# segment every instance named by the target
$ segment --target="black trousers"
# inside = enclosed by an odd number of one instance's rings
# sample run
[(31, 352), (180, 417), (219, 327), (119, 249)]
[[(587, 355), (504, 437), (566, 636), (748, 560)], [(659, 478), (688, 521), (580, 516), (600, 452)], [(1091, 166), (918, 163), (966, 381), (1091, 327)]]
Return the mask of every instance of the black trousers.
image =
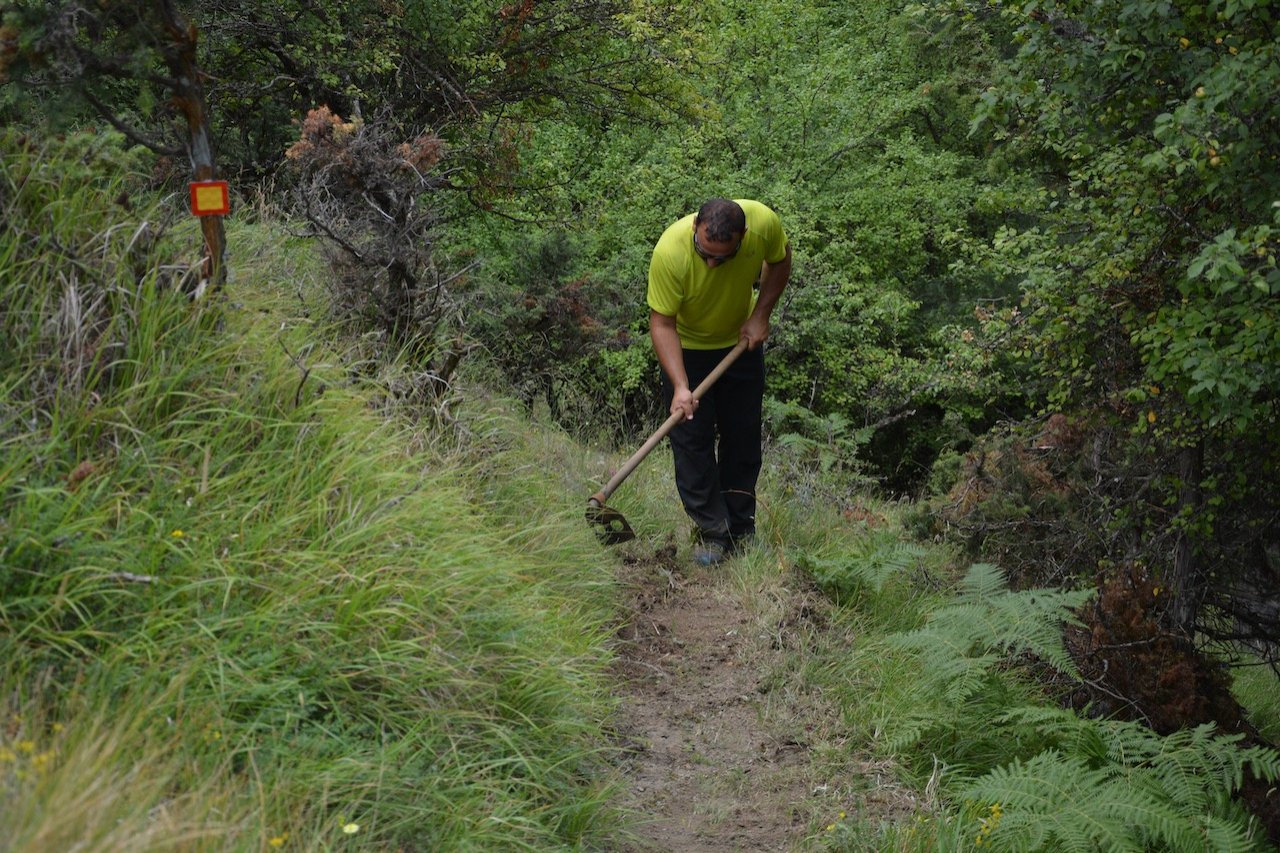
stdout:
[[(754, 534), (756, 501), (755, 491), (762, 460), (761, 441), (762, 405), (765, 378), (763, 347), (742, 354), (701, 400), (694, 418), (677, 425), (669, 435), (674, 457), (676, 485), (685, 509), (703, 540), (716, 540), (730, 547), (736, 539)], [(732, 348), (713, 350), (682, 350), (690, 387), (695, 389)], [(663, 382), (664, 403), (669, 410), (675, 389), (664, 373)]]

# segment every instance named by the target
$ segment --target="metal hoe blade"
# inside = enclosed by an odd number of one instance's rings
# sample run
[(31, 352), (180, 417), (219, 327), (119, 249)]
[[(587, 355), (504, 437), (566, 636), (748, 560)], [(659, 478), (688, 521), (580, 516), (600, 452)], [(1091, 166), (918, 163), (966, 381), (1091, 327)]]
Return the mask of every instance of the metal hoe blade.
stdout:
[(635, 538), (635, 534), (623, 515), (618, 511), (592, 498), (588, 502), (586, 513), (587, 520), (595, 529), (596, 534), (605, 545), (614, 545), (629, 541)]

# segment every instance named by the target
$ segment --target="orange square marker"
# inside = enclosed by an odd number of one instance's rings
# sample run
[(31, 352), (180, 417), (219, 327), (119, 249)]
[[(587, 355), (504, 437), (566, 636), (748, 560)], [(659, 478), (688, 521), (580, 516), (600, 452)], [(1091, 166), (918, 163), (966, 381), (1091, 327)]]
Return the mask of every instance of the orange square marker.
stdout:
[(230, 212), (229, 197), (229, 185), (225, 180), (194, 182), (190, 183), (190, 193), (192, 213), (197, 216), (224, 215)]

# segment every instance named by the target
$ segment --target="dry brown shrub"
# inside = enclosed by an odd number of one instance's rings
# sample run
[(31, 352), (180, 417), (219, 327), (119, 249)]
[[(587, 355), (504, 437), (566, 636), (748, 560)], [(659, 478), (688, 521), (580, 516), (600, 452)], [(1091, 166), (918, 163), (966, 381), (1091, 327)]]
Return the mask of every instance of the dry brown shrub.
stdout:
[(1081, 616), (1085, 628), (1075, 630), (1070, 637), (1085, 682), (1074, 700), (1078, 706), (1089, 704), (1104, 716), (1143, 721), (1162, 734), (1212, 721), (1226, 732), (1242, 731), (1247, 725), (1241, 708), (1231, 694), (1226, 670), (1193, 647), (1187, 639), (1162, 627), (1162, 616), (1168, 591), (1162, 588), (1140, 564), (1130, 564), (1106, 573), (1099, 581), (1099, 594)]

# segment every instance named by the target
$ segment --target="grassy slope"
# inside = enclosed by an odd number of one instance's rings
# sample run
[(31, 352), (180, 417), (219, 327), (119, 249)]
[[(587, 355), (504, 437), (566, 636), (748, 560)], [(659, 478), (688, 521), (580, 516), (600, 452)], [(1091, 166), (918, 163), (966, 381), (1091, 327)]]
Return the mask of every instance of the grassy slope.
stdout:
[[(313, 320), (319, 271), (311, 251), (266, 225), (232, 229), (234, 277), (227, 303), (195, 308), (156, 287), (156, 269), (195, 240), (186, 224), (143, 257), (116, 238), (164, 215), (152, 207), (131, 215), (111, 205), (120, 183), (91, 173), (46, 180), (35, 164), (60, 156), (44, 150), (6, 159), (6, 218), (24, 226), (5, 247), (6, 331), (18, 345), (4, 360), (0, 526), (0, 681), (7, 704), (0, 756), (0, 809), (6, 816), (5, 850), (65, 849), (79, 840), (99, 849), (329, 847), (350, 844), (553, 849), (599, 835), (609, 824), (598, 754), (610, 701), (602, 681), (611, 576), (584, 524), (548, 514), (546, 468), (527, 464), (519, 425), (492, 414), (472, 418), (468, 453), (447, 449), (427, 425), (388, 413), (380, 377), (355, 380), (331, 336)], [(79, 276), (71, 260), (103, 256)], [(74, 140), (92, 161), (94, 140)]]

